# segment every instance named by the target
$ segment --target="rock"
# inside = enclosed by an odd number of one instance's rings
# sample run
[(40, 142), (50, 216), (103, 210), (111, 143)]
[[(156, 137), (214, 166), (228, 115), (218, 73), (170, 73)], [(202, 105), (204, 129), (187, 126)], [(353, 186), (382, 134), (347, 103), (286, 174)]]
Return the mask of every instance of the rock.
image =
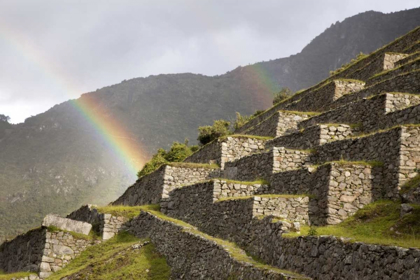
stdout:
[(400, 217), (402, 217), (408, 214), (411, 214), (413, 210), (413, 207), (408, 204), (401, 204), (400, 215)]
[(72, 231), (74, 232), (83, 234), (88, 235), (92, 227), (92, 225), (88, 223), (84, 222), (76, 221), (71, 219), (63, 218), (57, 215), (49, 214), (44, 219), (42, 225), (46, 227), (50, 226), (54, 226), (63, 230)]

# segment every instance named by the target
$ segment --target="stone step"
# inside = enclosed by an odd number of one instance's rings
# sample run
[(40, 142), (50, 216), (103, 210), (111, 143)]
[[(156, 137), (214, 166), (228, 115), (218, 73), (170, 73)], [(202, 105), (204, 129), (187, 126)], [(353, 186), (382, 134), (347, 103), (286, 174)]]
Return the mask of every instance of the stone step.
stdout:
[(338, 161), (342, 159), (348, 161), (377, 161), (383, 164), (383, 172), (377, 171), (377, 174), (373, 174), (377, 179), (381, 188), (381, 194), (382, 198), (390, 199), (399, 199), (398, 191), (402, 184), (398, 179), (402, 176), (407, 177), (411, 176), (415, 168), (420, 167), (420, 152), (415, 152), (403, 151), (400, 147), (408, 147), (416, 149), (420, 149), (420, 126), (401, 126), (363, 136), (331, 142), (318, 147), (312, 158), (312, 161), (321, 163), (331, 161)]
[(415, 43), (408, 47), (403, 50), (402, 52), (408, 54), (412, 54), (420, 51), (420, 40), (417, 40)]
[(234, 132), (238, 134), (256, 127), (265, 120), (271, 117), (279, 111), (294, 111), (310, 113), (311, 111), (320, 112), (324, 111), (336, 100), (345, 95), (361, 90), (364, 86), (364, 82), (355, 80), (339, 79), (340, 78), (335, 79), (329, 78), (310, 88), (296, 93), (288, 99), (277, 104), (256, 116)]
[(398, 66), (398, 67), (381, 72), (378, 73), (369, 78), (366, 82), (366, 86), (370, 86), (378, 83), (382, 81), (390, 79), (399, 75), (405, 73), (411, 72), (420, 69), (420, 57), (416, 57), (418, 58), (412, 59), (406, 63)]
[(395, 63), (407, 57), (407, 54), (399, 53), (385, 53), (380, 54), (374, 59), (369, 62), (365, 62), (365, 64), (360, 68), (351, 73), (347, 74), (347, 78), (357, 79), (359, 80), (368, 81), (372, 76), (384, 71), (388, 71), (396, 67)]
[(420, 104), (420, 95), (409, 94), (405, 93), (386, 93), (381, 95), (375, 96), (348, 104), (301, 122), (298, 127), (301, 129), (306, 129), (317, 124), (335, 123), (360, 124), (360, 131), (369, 132), (394, 126), (406, 123), (415, 123), (418, 119), (419, 112), (416, 106)]
[(130, 233), (131, 232), (140, 238), (149, 238), (155, 245), (160, 254), (164, 256), (171, 265), (171, 279), (247, 279), (252, 280), (267, 279), (276, 280), (311, 279), (302, 275), (284, 270), (258, 262), (251, 257), (235, 243), (208, 235), (191, 225), (184, 222), (167, 216), (159, 212), (143, 212), (131, 221)]
[[(67, 222), (62, 224), (64, 218), (59, 220), (55, 217), (48, 217), (44, 222), (50, 227), (41, 227), (31, 230), (24, 234), (18, 236), (12, 240), (4, 242), (0, 248), (0, 269), (6, 273), (19, 272), (25, 272), (27, 271), (39, 273), (39, 278), (43, 279), (48, 277), (54, 272), (58, 271), (67, 265), (73, 259), (82, 253), (89, 246), (100, 243), (100, 241), (88, 239), (88, 237), (84, 238), (81, 234), (65, 230), (61, 230), (56, 227), (51, 227), (56, 224), (64, 227), (69, 225)], [(81, 223), (82, 222), (73, 221), (73, 223)]]
[(220, 236), (233, 236), (237, 232), (253, 223), (254, 219), (262, 219), (267, 216), (275, 216), (277, 219), (285, 221), (285, 231), (291, 230), (290, 226), (294, 223), (305, 224), (309, 223), (308, 207), (309, 199), (306, 195), (281, 195), (277, 194), (263, 195), (254, 195), (253, 192), (266, 188), (268, 186), (261, 186), (254, 188), (246, 196), (244, 192), (239, 196), (223, 196), (220, 190), (222, 181), (211, 181), (199, 183), (174, 190), (170, 194), (166, 202), (161, 203), (161, 211), (171, 217), (182, 220), (200, 228), (204, 228), (210, 234)]
[(67, 218), (88, 223), (94, 225), (95, 225), (95, 230), (102, 236), (102, 240), (107, 240), (115, 236), (120, 230), (124, 229), (124, 225), (128, 219), (122, 216), (115, 216), (108, 213), (103, 213), (99, 212), (97, 207), (93, 205), (83, 205), (78, 210), (74, 211), (67, 216)]
[(297, 170), (276, 173), (271, 176), (268, 187), (258, 190), (257, 193), (272, 194), (290, 194), (294, 195), (303, 193), (309, 195), (310, 199), (309, 208), (309, 216), (310, 224), (317, 225), (336, 224), (341, 222), (366, 205), (378, 199), (379, 178), (375, 178), (373, 168), (371, 164), (362, 162), (350, 162), (338, 161), (324, 164), (315, 168), (304, 168)]
[(229, 162), (254, 153), (263, 151), (265, 148), (265, 142), (271, 138), (246, 135), (231, 135), (231, 136), (220, 138), (202, 147), (195, 153), (184, 160), (184, 162), (218, 164), (223, 170), (225, 162)]
[(176, 188), (186, 184), (193, 184), (193, 183), (214, 178), (220, 177), (220, 169), (217, 165), (190, 163), (170, 163), (162, 166), (155, 171), (138, 179), (136, 183), (128, 188), (122, 196), (112, 203), (112, 205), (122, 205), (131, 206), (151, 204), (158, 204), (162, 198), (166, 198), (169, 192)]
[(301, 94), (300, 97), (301, 97), (298, 101), (288, 104), (284, 104), (284, 109), (288, 110), (308, 112), (322, 112), (328, 110), (331, 104), (343, 96), (357, 92), (365, 88), (365, 82), (359, 80), (351, 79), (334, 79), (313, 91), (309, 94)]
[(353, 135), (353, 131), (357, 130), (357, 127), (352, 126), (344, 124), (324, 124), (320, 125), (316, 125), (295, 133), (283, 136), (278, 137), (272, 140), (266, 141), (266, 148), (279, 147), (284, 147), (290, 149), (300, 149), (307, 150), (331, 141), (341, 140)]
[(245, 181), (249, 181), (268, 178), (274, 173), (282, 171), (291, 170), (300, 168), (310, 161), (312, 151), (308, 150), (294, 150), (281, 147), (274, 147), (266, 152), (247, 156), (235, 161), (226, 163), (223, 173), (223, 177), (234, 180)]
[(244, 134), (253, 135), (274, 137), (278, 137), (282, 135), (286, 135), (298, 131), (297, 127), (298, 123), (311, 117), (320, 114), (318, 113), (308, 112), (282, 111), (277, 112), (270, 117), (261, 122), (247, 130), (243, 132)]
[(385, 93), (391, 93), (396, 92), (400, 93), (419, 94), (420, 92), (420, 70), (416, 70), (409, 72), (400, 74), (389, 79), (385, 79), (362, 90), (353, 94), (345, 95), (337, 100), (329, 106), (329, 109), (335, 109), (341, 107), (350, 103), (356, 102), (364, 99)]
[[(416, 52), (408, 54), (408, 56), (406, 58), (402, 59), (395, 63), (395, 67), (399, 67), (403, 65), (413, 61), (420, 57), (420, 47), (419, 50)], [(419, 47), (420, 45), (420, 44), (418, 45)]]

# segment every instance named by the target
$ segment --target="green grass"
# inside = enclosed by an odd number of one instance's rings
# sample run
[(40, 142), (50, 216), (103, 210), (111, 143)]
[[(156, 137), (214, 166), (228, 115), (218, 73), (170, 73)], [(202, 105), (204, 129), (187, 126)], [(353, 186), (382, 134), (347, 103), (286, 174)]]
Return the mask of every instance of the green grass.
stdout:
[(332, 161), (326, 162), (323, 164), (321, 165), (325, 165), (333, 163), (343, 165), (361, 165), (375, 167), (380, 167), (384, 166), (384, 163), (380, 161), (352, 161), (340, 160), (338, 161)]
[(58, 280), (70, 275), (77, 273), (84, 279), (99, 279), (103, 280), (114, 279), (149, 279), (158, 280), (169, 279), (170, 275), (170, 268), (163, 257), (158, 254), (153, 244), (148, 244), (137, 250), (129, 250), (132, 245), (145, 242), (145, 239), (139, 239), (130, 234), (122, 231), (118, 235), (104, 243), (90, 247), (79, 256), (74, 259), (63, 269), (49, 277), (50, 280)]
[(210, 236), (198, 230), (194, 227), (189, 224), (179, 220), (169, 217), (158, 211), (150, 210), (146, 212), (158, 218), (172, 223), (182, 227), (184, 232), (190, 233), (212, 241), (225, 249), (229, 254), (233, 258), (239, 262), (243, 262), (251, 264), (255, 267), (265, 270), (269, 270), (294, 276), (298, 277), (301, 275), (288, 271), (279, 269), (259, 262), (247, 255), (245, 251), (240, 248), (239, 246), (232, 242)]
[[(420, 205), (412, 205), (414, 209), (413, 213), (404, 216), (400, 219), (400, 203), (392, 201), (379, 201), (368, 205), (362, 209), (356, 212), (356, 214), (337, 225), (325, 226), (316, 228), (317, 235), (330, 235), (339, 237), (350, 238), (350, 242), (354, 242), (358, 241), (373, 244), (399, 246), (408, 248), (412, 247), (416, 248), (420, 248)], [(288, 233), (282, 236), (291, 238), (303, 235), (308, 235), (310, 228), (309, 226), (302, 226), (300, 234), (294, 233)]]
[(173, 167), (190, 168), (196, 168), (215, 169), (219, 169), (220, 167), (219, 165), (215, 164), (206, 164), (198, 163), (180, 162), (171, 162), (166, 165), (168, 165)]
[(400, 194), (404, 194), (410, 192), (412, 189), (420, 187), (420, 174), (418, 175), (407, 182), (401, 187)]
[(93, 230), (90, 231), (88, 235), (82, 234), (83, 233), (78, 233), (71, 231), (64, 230), (59, 228), (55, 226), (48, 226), (47, 229), (50, 232), (63, 232), (71, 234), (74, 238), (78, 239), (89, 240), (97, 240), (102, 238)]
[(217, 200), (216, 202), (228, 201), (233, 200), (238, 200), (253, 199), (254, 197), (269, 198), (292, 198), (307, 197), (310, 195), (304, 194), (299, 194), (295, 195), (287, 194), (265, 194), (263, 195), (258, 195), (234, 197), (224, 197)]
[(334, 80), (347, 82), (362, 83), (364, 84), (366, 82), (359, 80), (355, 79), (341, 78), (337, 78), (339, 79), (334, 79)]
[(106, 214), (110, 214), (114, 216), (118, 216), (128, 218), (126, 219), (131, 219), (139, 215), (142, 210), (146, 211), (149, 210), (155, 210), (159, 211), (161, 209), (160, 208), (159, 204), (150, 204), (152, 205), (132, 206), (112, 206), (110, 205), (102, 207), (95, 207), (98, 211), (100, 213)]
[(309, 112), (295, 111), (279, 110), (278, 112), (288, 113), (290, 114), (301, 115), (316, 116), (322, 114), (319, 112)]
[(224, 181), (228, 183), (238, 184), (245, 185), (256, 185), (254, 184), (269, 185), (270, 183), (270, 182), (264, 179), (260, 179), (253, 181), (239, 181), (227, 179), (221, 178), (216, 178), (211, 180), (212, 181), (217, 180)]
[(0, 271), (0, 280), (9, 280), (13, 278), (21, 278), (26, 277), (32, 275), (37, 275), (36, 273), (30, 272), (22, 272), (10, 273), (6, 273), (1, 270)]
[(220, 139), (225, 139), (229, 137), (240, 138), (250, 138), (260, 140), (269, 140), (274, 139), (274, 137), (266, 136), (253, 135), (239, 134), (232, 134), (234, 135), (229, 135), (221, 137)]
[(367, 80), (370, 80), (376, 78), (391, 72), (396, 71), (408, 65), (416, 62), (420, 60), (420, 58), (415, 58), (417, 59), (411, 60), (409, 61), (404, 64), (400, 65), (397, 67), (387, 70), (385, 70), (376, 74), (372, 76)]

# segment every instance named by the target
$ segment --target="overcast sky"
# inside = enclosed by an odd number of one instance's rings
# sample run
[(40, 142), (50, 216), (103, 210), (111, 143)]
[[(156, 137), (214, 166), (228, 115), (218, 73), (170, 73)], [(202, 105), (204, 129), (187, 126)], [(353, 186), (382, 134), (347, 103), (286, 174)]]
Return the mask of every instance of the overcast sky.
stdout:
[(383, 0), (305, 0), (272, 1), (230, 0), (173, 0), (101, 1), (85, 0), (79, 1), (53, 0), (49, 1), (37, 0), (0, 0), (0, 114), (10, 115), (13, 123), (22, 122), (25, 118), (45, 111), (54, 105), (101, 87), (118, 83), (125, 79), (144, 77), (155, 74), (189, 72), (211, 75), (222, 74), (241, 65), (288, 56), (298, 52), (312, 39), (335, 22), (364, 11), (374, 10), (386, 13), (418, 7), (418, 0), (393, 1)]

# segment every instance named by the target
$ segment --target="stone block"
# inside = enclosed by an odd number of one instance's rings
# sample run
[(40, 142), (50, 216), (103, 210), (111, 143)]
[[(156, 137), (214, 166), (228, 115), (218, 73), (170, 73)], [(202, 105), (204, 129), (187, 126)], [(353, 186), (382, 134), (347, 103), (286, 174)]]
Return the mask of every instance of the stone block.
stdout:
[(65, 218), (63, 218), (57, 215), (49, 214), (44, 219), (42, 225), (46, 227), (51, 226), (53, 226), (59, 228), (63, 230), (70, 231), (83, 234), (88, 235), (92, 227), (92, 225), (88, 223), (84, 222), (77, 221)]

